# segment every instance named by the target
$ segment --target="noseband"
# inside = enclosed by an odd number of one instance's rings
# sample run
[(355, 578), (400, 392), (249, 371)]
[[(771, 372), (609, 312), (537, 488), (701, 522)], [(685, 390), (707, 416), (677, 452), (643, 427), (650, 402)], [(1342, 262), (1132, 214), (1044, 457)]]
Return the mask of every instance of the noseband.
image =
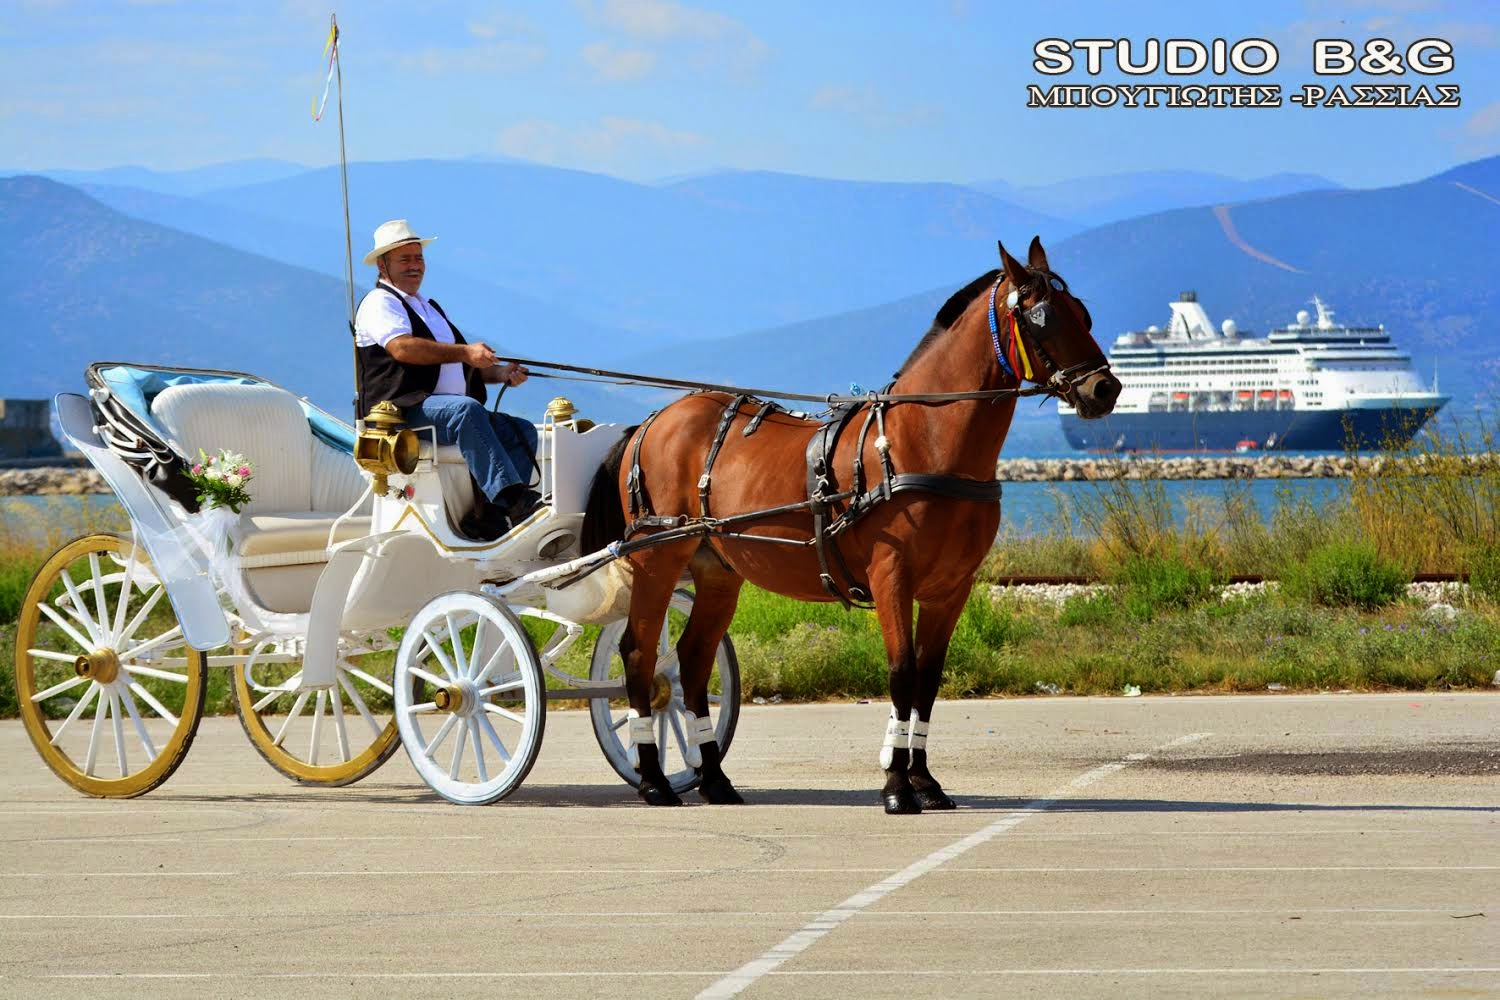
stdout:
[[(1001, 339), (997, 302), (998, 288), (1007, 280), (1002, 272), (989, 292), (988, 321), (996, 358), (1003, 371), (1020, 382), (1029, 381), (1046, 386), (1051, 395), (1059, 395), (1076, 407), (1078, 386), (1085, 380), (1109, 369), (1108, 359), (1102, 354), (1064, 369), (1055, 362), (1045, 345), (1057, 333), (1050, 298), (1052, 281), (1062, 281), (1049, 273), (1029, 270), (1044, 291), (1042, 298), (1029, 308), (1021, 308), (1021, 291), (1013, 285), (1006, 299), (1007, 313), (1007, 335), (1019, 362), (1020, 372), (1009, 360)], [(1033, 369), (1026, 347), (1026, 341), (1051, 373), (1045, 377)], [(1088, 322), (1087, 308), (1079, 303)]]

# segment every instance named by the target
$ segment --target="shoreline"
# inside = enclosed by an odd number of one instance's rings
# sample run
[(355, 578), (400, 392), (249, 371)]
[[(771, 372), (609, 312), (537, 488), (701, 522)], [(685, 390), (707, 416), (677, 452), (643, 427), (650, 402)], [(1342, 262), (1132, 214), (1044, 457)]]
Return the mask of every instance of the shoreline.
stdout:
[[(1409, 458), (1395, 458), (1385, 455), (1236, 455), (1033, 458), (1000, 458), (996, 478), (1003, 482), (1049, 482), (1131, 480), (1326, 479), (1424, 470), (1443, 471), (1459, 460), (1468, 474), (1500, 467), (1500, 455), (1494, 452), (1477, 452), (1462, 457), (1417, 455)], [(30, 496), (108, 494), (112, 491), (93, 467), (73, 465), (40, 466), (0, 468), (0, 496)]]

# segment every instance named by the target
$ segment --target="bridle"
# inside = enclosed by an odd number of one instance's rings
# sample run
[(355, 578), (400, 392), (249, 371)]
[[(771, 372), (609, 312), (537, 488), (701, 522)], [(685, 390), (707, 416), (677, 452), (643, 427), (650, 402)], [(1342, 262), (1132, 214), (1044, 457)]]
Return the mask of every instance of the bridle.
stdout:
[[(1062, 396), (1071, 406), (1078, 407), (1078, 388), (1086, 380), (1109, 369), (1109, 362), (1102, 352), (1075, 365), (1065, 367), (1058, 365), (1046, 345), (1059, 331), (1050, 295), (1053, 290), (1066, 291), (1066, 283), (1057, 275), (1044, 269), (1028, 267), (1027, 272), (1033, 279), (1022, 289), (1013, 283), (1005, 299), (1006, 308), (1005, 323), (1001, 322), (997, 308), (998, 291), (1008, 281), (1003, 270), (989, 292), (988, 321), (996, 358), (1003, 372), (1021, 382), (1029, 381), (1046, 387), (1050, 392)], [(1040, 298), (1030, 307), (1022, 307), (1023, 292), (1040, 291)], [(1075, 299), (1083, 312), (1085, 327), (1091, 329), (1092, 319), (1084, 303)], [(1017, 360), (1012, 362), (1002, 340), (1002, 329)], [(1030, 358), (1034, 352), (1039, 364), (1034, 368)]]

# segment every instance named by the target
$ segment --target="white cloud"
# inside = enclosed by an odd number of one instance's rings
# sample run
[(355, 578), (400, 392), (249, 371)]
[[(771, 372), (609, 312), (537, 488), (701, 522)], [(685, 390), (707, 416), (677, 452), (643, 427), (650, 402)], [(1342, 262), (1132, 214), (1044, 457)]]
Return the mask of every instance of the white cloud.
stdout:
[(810, 110), (839, 114), (852, 118), (871, 129), (890, 130), (914, 127), (931, 123), (941, 117), (941, 108), (934, 105), (912, 105), (901, 107), (893, 104), (882, 98), (873, 85), (867, 84), (858, 87), (845, 85), (827, 85), (815, 92), (809, 100)]
[(619, 49), (607, 42), (597, 42), (584, 46), (582, 56), (601, 78), (619, 81), (640, 79), (649, 74), (655, 66), (657, 57), (654, 52), (632, 49)]

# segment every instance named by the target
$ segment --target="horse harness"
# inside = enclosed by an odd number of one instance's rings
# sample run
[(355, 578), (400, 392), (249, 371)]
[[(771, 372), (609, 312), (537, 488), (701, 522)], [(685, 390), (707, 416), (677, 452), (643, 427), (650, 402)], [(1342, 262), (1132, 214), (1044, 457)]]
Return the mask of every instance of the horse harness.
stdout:
[[(814, 431), (806, 447), (807, 500), (718, 519), (709, 512), (713, 467), (732, 426), (746, 402), (761, 404), (742, 433), (748, 438), (771, 412), (785, 412), (805, 420), (805, 415), (748, 395), (737, 395), (727, 405), (709, 449), (698, 485), (700, 511), (698, 517), (653, 515), (641, 475), (639, 456), (646, 431), (661, 411), (654, 412), (643, 422), (633, 441), (627, 485), (631, 521), (624, 538), (628, 541), (641, 532), (666, 529), (667, 535), (655, 534), (635, 545), (700, 535), (813, 547), (819, 562), (819, 579), (826, 593), (847, 607), (873, 607), (867, 585), (861, 585), (839, 549), (837, 537), (872, 510), (898, 493), (916, 490), (975, 502), (999, 502), (1003, 485), (997, 480), (975, 480), (953, 475), (895, 472), (883, 422), (889, 385), (879, 394), (872, 394), (869, 404), (852, 402), (839, 406)], [(812, 537), (805, 541), (746, 534), (736, 529), (755, 520), (796, 512), (809, 512), (813, 520)], [(854, 451), (852, 475), (848, 488), (841, 490), (834, 472), (834, 457), (841, 435), (862, 409), (865, 413)], [(881, 481), (867, 489), (864, 455), (871, 428), (878, 430), (874, 443), (881, 467)], [(833, 509), (844, 503), (842, 513)]]
[[(996, 297), (1006, 277), (999, 273), (989, 293), (988, 320), (995, 356), (1003, 372), (1019, 384), (1009, 389), (915, 395), (891, 393), (894, 380), (879, 392), (839, 400), (812, 435), (806, 448), (807, 500), (723, 518), (710, 515), (712, 468), (741, 407), (750, 401), (761, 405), (742, 433), (748, 438), (773, 410), (806, 419), (805, 415), (759, 399), (744, 390), (733, 396), (718, 425), (698, 483), (699, 517), (654, 515), (641, 476), (639, 457), (645, 434), (661, 410), (648, 415), (633, 440), (627, 484), (631, 522), (617, 553), (688, 537), (709, 535), (814, 548), (818, 558), (820, 582), (827, 593), (846, 607), (872, 607), (867, 586), (861, 586), (838, 548), (837, 537), (869, 512), (898, 493), (916, 490), (971, 502), (999, 502), (1003, 491), (999, 480), (975, 480), (947, 474), (895, 472), (883, 421), (886, 407), (893, 402), (941, 402), (960, 399), (988, 399), (1039, 394), (1070, 398), (1080, 382), (1109, 367), (1103, 354), (1066, 368), (1056, 363), (1046, 344), (1057, 332), (1050, 292), (1067, 288), (1057, 274), (1042, 268), (1027, 268), (1033, 280), (1027, 286), (1041, 292), (1039, 300), (1027, 308), (1021, 308), (1022, 289), (1013, 285), (1006, 299), (1005, 323), (1001, 322)], [(767, 517), (806, 511), (813, 519), (812, 537), (806, 541), (745, 534), (738, 527)], [(841, 491), (832, 465), (840, 436), (862, 409), (865, 413), (854, 452), (851, 483)], [(872, 425), (878, 431), (874, 444), (881, 466), (881, 482), (867, 489), (864, 452)], [(1035, 370), (1026, 348), (1026, 340), (1051, 373)], [(1079, 302), (1086, 328), (1092, 325), (1086, 306)], [(659, 532), (632, 543), (633, 536), (646, 531)], [(836, 567), (845, 582), (841, 584), (833, 572)], [(835, 515), (834, 507), (842, 502), (844, 509)]]

